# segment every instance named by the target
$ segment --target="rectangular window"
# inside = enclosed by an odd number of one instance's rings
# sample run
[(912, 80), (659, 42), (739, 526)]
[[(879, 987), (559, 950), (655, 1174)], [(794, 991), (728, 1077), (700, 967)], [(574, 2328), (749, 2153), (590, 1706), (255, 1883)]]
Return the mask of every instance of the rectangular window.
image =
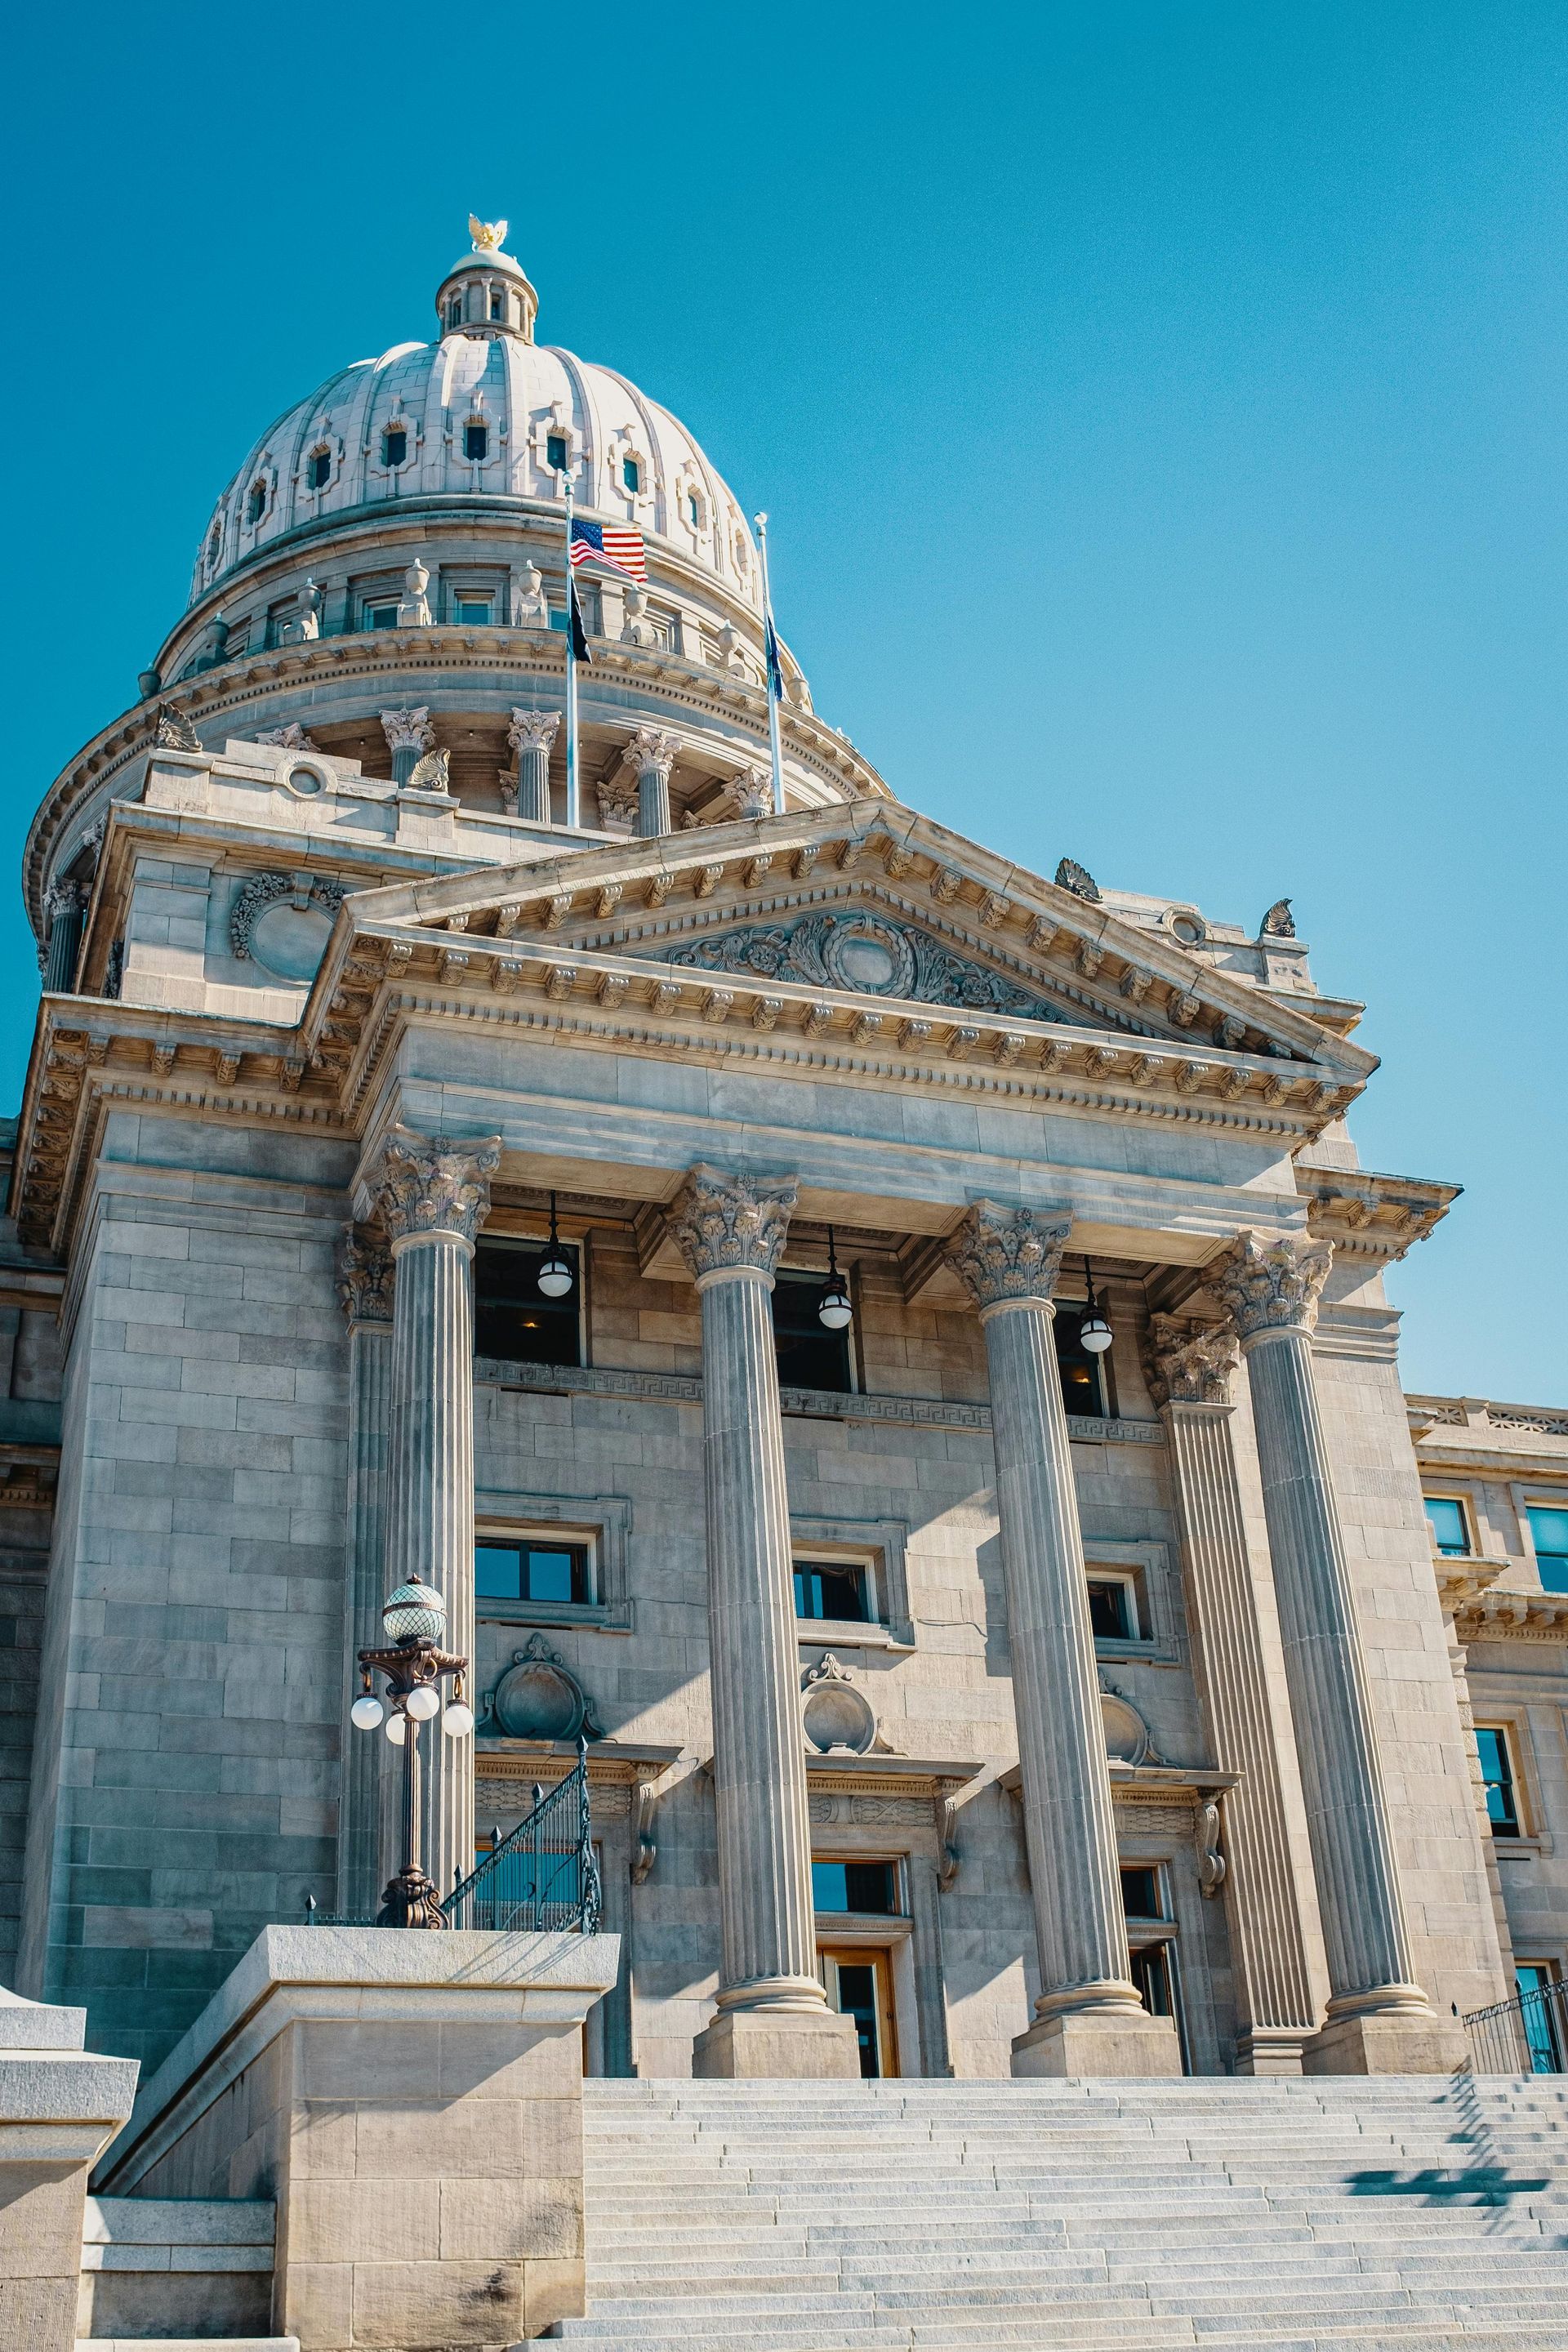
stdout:
[(817, 1318), (826, 1277), (813, 1274), (779, 1272), (772, 1296), (772, 1315), (780, 1385), (852, 1393), (854, 1385), (848, 1330), (828, 1330)]
[(1161, 1873), (1158, 1865), (1138, 1866), (1122, 1865), (1120, 1872), (1121, 1896), (1125, 1917), (1140, 1919), (1160, 1919), (1165, 1916), (1161, 1886)]
[(1568, 1592), (1568, 1507), (1529, 1506), (1527, 1515), (1542, 1589), (1552, 1592)]
[(868, 1572), (862, 1564), (796, 1560), (794, 1571), (796, 1617), (800, 1619), (858, 1622), (871, 1622), (871, 1612), (868, 1603)]
[(1091, 1631), (1096, 1641), (1128, 1641), (1141, 1638), (1135, 1591), (1130, 1579), (1097, 1577), (1091, 1574), (1088, 1585)]
[(1508, 1738), (1504, 1728), (1477, 1725), (1475, 1734), (1486, 1793), (1487, 1809), (1494, 1836), (1513, 1838), (1521, 1834)]
[(1078, 1334), (1082, 1315), (1075, 1306), (1063, 1304), (1053, 1319), (1053, 1332), (1060, 1381), (1067, 1412), (1075, 1416), (1105, 1418), (1111, 1415), (1107, 1356), (1097, 1356), (1083, 1348)]
[(489, 625), (491, 620), (492, 609), (490, 599), (464, 595), (455, 601), (455, 618), (460, 625)]
[(478, 1242), (474, 1264), (475, 1352), (480, 1357), (574, 1367), (582, 1363), (580, 1253), (575, 1244), (563, 1243), (560, 1250), (573, 1272), (572, 1288), (561, 1298), (547, 1297), (539, 1288), (538, 1275), (547, 1249), (544, 1243), (485, 1236)]
[(813, 1859), (812, 1866), (814, 1907), (818, 1911), (860, 1913), (886, 1916), (900, 1916), (898, 1863), (891, 1860), (860, 1861)]
[(1468, 1557), (1472, 1552), (1466, 1505), (1458, 1498), (1426, 1496), (1424, 1499), (1432, 1540), (1438, 1554), (1445, 1557)]
[(363, 627), (369, 631), (394, 629), (397, 624), (398, 604), (395, 601), (368, 604), (363, 610)]
[(469, 423), (464, 429), (464, 456), (468, 461), (483, 462), (488, 454), (488, 425), (482, 423)]
[(593, 1599), (588, 1546), (580, 1542), (488, 1537), (475, 1545), (476, 1600), (481, 1602), (487, 1600), (531, 1602), (556, 1605), (588, 1605)]
[(552, 470), (559, 472), (566, 470), (569, 457), (568, 444), (565, 436), (559, 434), (549, 434), (546, 440), (546, 465)]

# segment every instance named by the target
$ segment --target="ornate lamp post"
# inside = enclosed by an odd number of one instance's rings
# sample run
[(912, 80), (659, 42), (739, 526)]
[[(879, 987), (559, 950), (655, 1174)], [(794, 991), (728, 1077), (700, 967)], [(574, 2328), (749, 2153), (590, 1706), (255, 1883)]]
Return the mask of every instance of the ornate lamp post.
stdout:
[[(438, 1591), (416, 1579), (398, 1587), (385, 1601), (382, 1616), (391, 1647), (359, 1651), (364, 1685), (351, 1712), (354, 1727), (369, 1732), (384, 1723), (387, 1738), (404, 1749), (404, 1862), (385, 1889), (377, 1926), (441, 1929), (447, 1926), (438, 1890), (421, 1866), (419, 1830), (419, 1733), (422, 1725), (441, 1711), (440, 1684), (447, 1675), (455, 1676), (452, 1698), (445, 1708), (442, 1728), (447, 1736), (458, 1739), (473, 1731), (474, 1717), (463, 1697), (463, 1679), (468, 1661), (440, 1647), (447, 1630), (447, 1608)], [(373, 1669), (386, 1675), (386, 1705), (372, 1690)]]

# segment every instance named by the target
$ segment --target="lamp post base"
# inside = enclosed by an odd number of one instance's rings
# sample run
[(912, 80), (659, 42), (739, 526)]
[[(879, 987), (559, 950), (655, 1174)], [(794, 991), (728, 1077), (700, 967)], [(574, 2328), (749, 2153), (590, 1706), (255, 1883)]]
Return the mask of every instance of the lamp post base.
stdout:
[(437, 1888), (420, 1868), (408, 1864), (391, 1880), (384, 1892), (382, 1908), (375, 1922), (378, 1927), (445, 1929), (447, 1926)]

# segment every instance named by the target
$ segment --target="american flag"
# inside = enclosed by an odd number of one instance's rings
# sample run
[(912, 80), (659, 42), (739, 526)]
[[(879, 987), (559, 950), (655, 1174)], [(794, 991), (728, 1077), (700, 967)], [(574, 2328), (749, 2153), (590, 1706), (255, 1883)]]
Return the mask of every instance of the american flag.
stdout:
[(643, 534), (636, 529), (605, 525), (574, 517), (572, 521), (571, 562), (574, 568), (587, 562), (601, 564), (639, 583), (647, 583)]

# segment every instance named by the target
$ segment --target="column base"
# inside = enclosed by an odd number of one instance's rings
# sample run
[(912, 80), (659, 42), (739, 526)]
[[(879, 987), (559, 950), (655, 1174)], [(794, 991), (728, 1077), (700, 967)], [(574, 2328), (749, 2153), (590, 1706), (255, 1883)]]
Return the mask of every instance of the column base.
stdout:
[(1256, 2027), (1243, 2032), (1237, 2040), (1236, 2074), (1250, 2077), (1300, 2076), (1303, 2072), (1303, 2049), (1311, 2037), (1311, 2030), (1304, 2024), (1291, 2028)]
[(854, 2021), (823, 2006), (819, 2010), (760, 2008), (721, 2011), (693, 2042), (693, 2077), (709, 2080), (860, 2079), (858, 2042)]
[(1013, 2076), (1158, 2078), (1180, 2077), (1184, 2072), (1180, 2044), (1173, 2019), (1156, 2017), (1131, 2004), (1125, 2008), (1108, 2006), (1056, 2013), (1039, 2019), (1012, 2042)]
[(1337, 2015), (1332, 2001), (1325, 2026), (1302, 2047), (1302, 2071), (1309, 2074), (1449, 2074), (1467, 2070), (1470, 2062), (1468, 2038), (1458, 2020), (1441, 2017), (1423, 2001), (1408, 2000), (1384, 2007), (1360, 2008)]

